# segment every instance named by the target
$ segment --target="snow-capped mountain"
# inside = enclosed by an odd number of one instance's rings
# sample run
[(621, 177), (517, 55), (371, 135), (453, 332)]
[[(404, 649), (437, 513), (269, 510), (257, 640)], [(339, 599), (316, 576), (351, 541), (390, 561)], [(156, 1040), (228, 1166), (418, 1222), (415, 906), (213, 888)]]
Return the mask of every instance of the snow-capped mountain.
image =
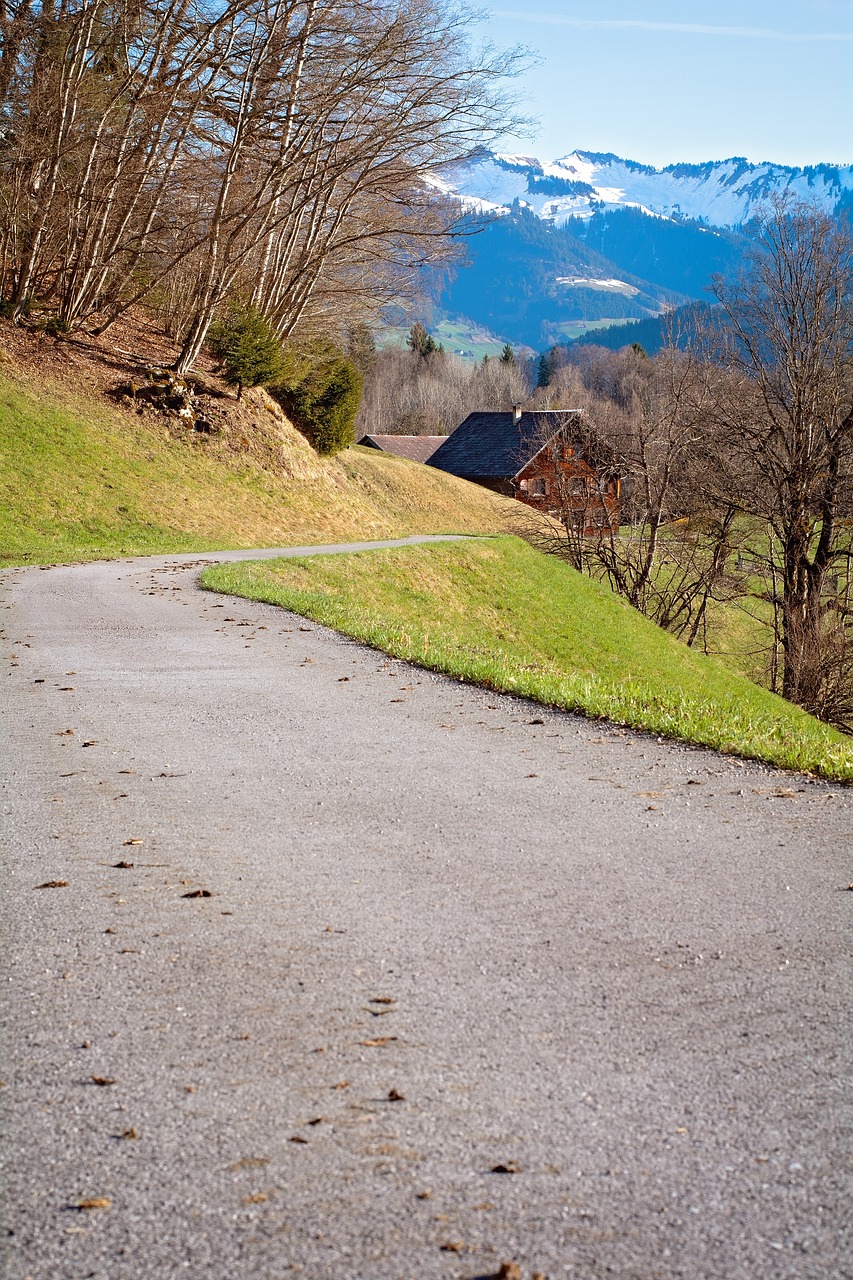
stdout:
[(789, 191), (796, 197), (816, 202), (831, 212), (853, 189), (853, 165), (840, 166), (824, 164), (799, 169), (771, 163), (752, 164), (741, 157), (701, 164), (675, 164), (659, 169), (610, 154), (576, 151), (551, 163), (543, 163), (533, 156), (485, 152), (449, 176), (434, 180), (436, 185), (477, 211), (507, 212), (516, 200), (553, 225), (563, 225), (571, 218), (588, 218), (604, 210), (633, 208), (658, 217), (696, 219), (713, 226), (736, 227), (746, 223), (773, 192)]

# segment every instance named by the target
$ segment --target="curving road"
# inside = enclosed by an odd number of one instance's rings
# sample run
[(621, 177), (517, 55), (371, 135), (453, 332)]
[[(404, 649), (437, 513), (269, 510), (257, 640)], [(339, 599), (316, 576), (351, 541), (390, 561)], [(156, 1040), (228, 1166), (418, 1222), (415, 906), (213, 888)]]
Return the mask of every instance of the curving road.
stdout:
[(426, 674), (277, 609), (199, 592), (198, 566), (226, 555), (109, 562), (2, 574), (4, 933), (4, 1275), (9, 1280), (288, 1280), (404, 1280), (522, 1274), (581, 1280), (849, 1280), (853, 1272), (849, 1187), (850, 965), (851, 791), (560, 714)]

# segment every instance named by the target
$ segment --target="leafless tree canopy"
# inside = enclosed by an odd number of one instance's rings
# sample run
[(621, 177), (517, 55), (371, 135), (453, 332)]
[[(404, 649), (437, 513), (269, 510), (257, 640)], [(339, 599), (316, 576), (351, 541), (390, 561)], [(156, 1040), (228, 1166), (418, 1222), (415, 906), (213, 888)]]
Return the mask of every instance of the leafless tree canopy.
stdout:
[(436, 351), (425, 356), (398, 346), (388, 346), (379, 352), (366, 378), (363, 399), (358, 421), (361, 431), (391, 434), (449, 434), (472, 412), (482, 410), (505, 410), (529, 397), (529, 389), (522, 368), (494, 359), (474, 364), (455, 355)]
[[(765, 537), (754, 553), (767, 567), (778, 632), (784, 652), (782, 686), (784, 696), (820, 714), (847, 701), (842, 722), (853, 726), (853, 637), (850, 626), (851, 486), (853, 479), (853, 241), (848, 230), (811, 206), (777, 198), (761, 221), (755, 254), (748, 274), (733, 287), (717, 280), (716, 291), (726, 322), (709, 336), (708, 348), (718, 372), (714, 387), (716, 468), (721, 494), (759, 522)], [(836, 654), (835, 675), (828, 674), (827, 659)]]
[(417, 279), (417, 267), (446, 255), (457, 215), (429, 186), (428, 173), (464, 157), (513, 123), (505, 78), (520, 67), (521, 54), (470, 46), (470, 13), (452, 0), (53, 0), (7, 0), (0, 8), (2, 127), (0, 146), (0, 289), (17, 317), (37, 307), (66, 329), (87, 321), (102, 328), (136, 301), (157, 302), (182, 339), (181, 369), (195, 360), (216, 309), (237, 288), (267, 314), (283, 337), (401, 298)]

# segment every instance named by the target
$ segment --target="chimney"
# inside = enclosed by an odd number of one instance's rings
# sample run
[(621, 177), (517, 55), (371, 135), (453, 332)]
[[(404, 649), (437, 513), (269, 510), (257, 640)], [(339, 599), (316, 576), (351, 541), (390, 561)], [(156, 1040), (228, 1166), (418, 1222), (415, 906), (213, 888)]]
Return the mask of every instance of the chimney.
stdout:
[(520, 404), (512, 404), (513, 425), (518, 425), (522, 415), (522, 410)]

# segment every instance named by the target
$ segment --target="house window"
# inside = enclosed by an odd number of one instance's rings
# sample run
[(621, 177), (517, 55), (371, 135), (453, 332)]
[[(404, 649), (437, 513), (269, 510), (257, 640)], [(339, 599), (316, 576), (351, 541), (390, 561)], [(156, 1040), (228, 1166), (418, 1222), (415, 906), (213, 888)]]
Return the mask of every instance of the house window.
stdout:
[(545, 496), (547, 492), (546, 482), (544, 478), (540, 477), (535, 477), (531, 482), (531, 491), (534, 496)]

